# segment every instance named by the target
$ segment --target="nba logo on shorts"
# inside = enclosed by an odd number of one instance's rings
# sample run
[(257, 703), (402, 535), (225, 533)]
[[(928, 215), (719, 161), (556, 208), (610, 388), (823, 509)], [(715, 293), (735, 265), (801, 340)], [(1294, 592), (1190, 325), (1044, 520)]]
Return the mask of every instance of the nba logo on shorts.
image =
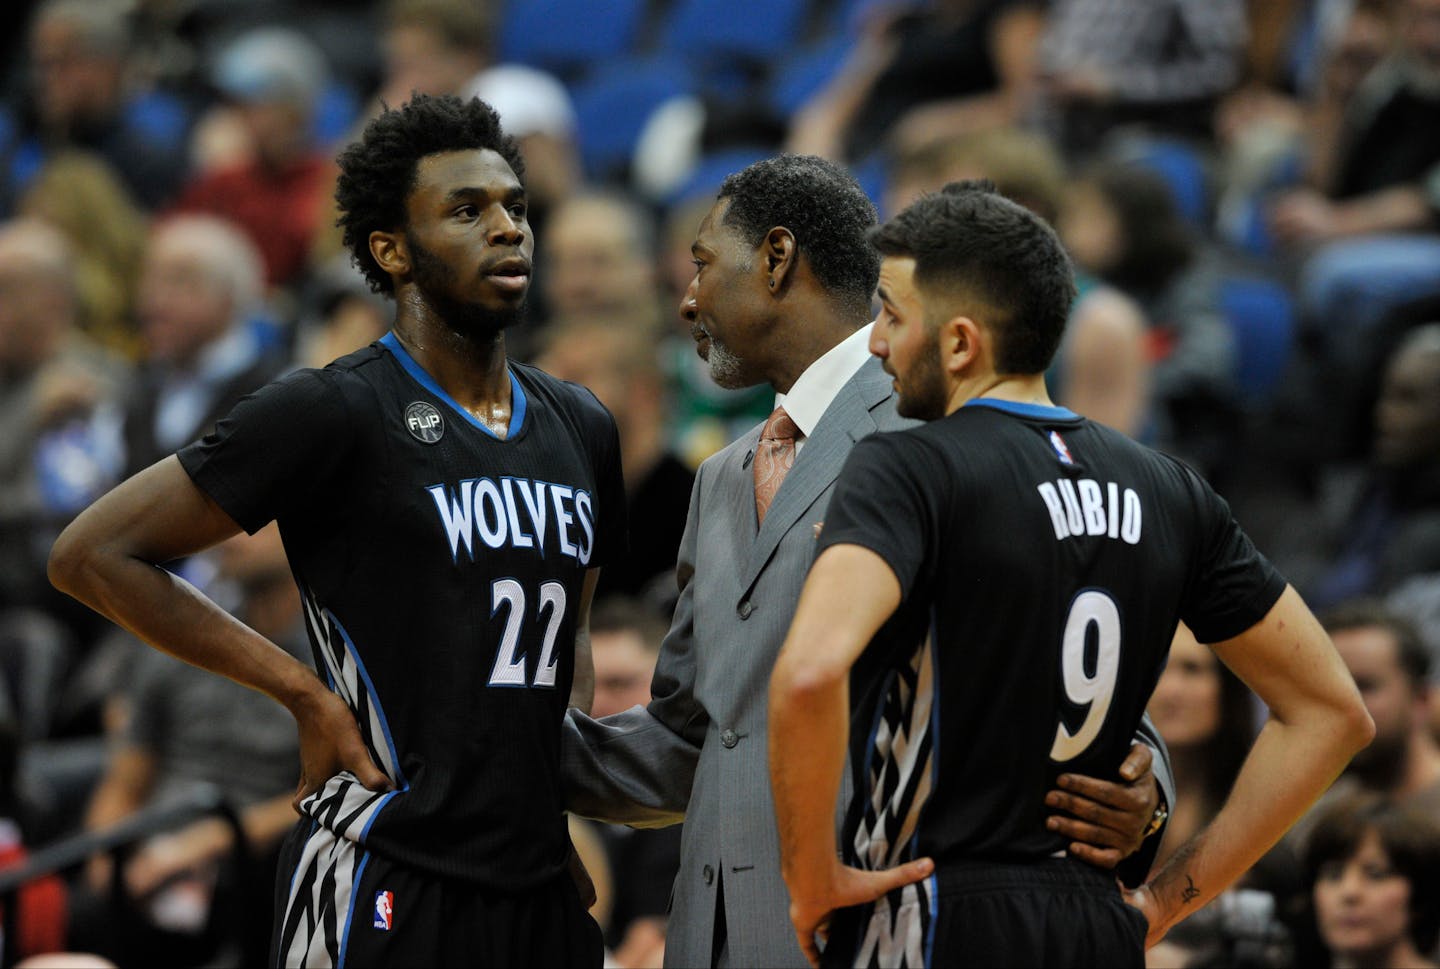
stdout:
[(388, 931), (392, 928), (393, 914), (393, 893), (389, 891), (376, 891), (374, 907), (374, 927), (381, 930)]

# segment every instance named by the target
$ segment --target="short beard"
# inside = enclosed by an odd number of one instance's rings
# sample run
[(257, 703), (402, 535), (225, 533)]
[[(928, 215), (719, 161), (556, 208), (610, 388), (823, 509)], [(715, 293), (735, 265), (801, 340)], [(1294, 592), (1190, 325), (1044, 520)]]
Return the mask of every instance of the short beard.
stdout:
[(716, 385), (724, 389), (735, 390), (746, 388), (756, 382), (746, 378), (744, 362), (726, 346), (720, 343), (712, 335), (706, 361), (710, 376)]
[(497, 310), (453, 299), (445, 294), (457, 279), (453, 269), (412, 238), (409, 242), (412, 259), (412, 278), (415, 285), (423, 294), (426, 301), (448, 328), (467, 340), (476, 343), (490, 343), (506, 329), (524, 322), (529, 298), (511, 307)]
[(939, 346), (932, 344), (928, 352), (918, 358), (907, 377), (901, 381), (901, 386), (896, 408), (900, 416), (928, 422), (944, 417), (949, 397), (940, 363)]

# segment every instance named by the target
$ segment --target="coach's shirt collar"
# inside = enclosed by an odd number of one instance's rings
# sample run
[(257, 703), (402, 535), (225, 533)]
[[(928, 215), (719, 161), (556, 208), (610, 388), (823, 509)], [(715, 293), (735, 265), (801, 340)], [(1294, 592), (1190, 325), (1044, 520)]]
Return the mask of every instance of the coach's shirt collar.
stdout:
[(783, 406), (800, 431), (802, 436), (797, 440), (796, 449), (797, 454), (841, 389), (870, 358), (868, 347), (872, 324), (867, 324), (832, 348), (812, 363), (793, 384), (788, 394), (776, 394), (775, 407)]

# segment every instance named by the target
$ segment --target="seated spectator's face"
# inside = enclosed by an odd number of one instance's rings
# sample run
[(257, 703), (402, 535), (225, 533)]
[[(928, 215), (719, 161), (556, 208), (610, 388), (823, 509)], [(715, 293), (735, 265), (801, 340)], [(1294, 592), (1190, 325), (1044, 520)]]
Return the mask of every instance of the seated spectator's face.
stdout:
[(0, 226), (0, 371), (24, 371), (43, 362), (56, 349), (59, 338), (74, 322), (74, 300), (59, 269), (70, 257), (49, 231), (16, 225), (8, 229)]
[(567, 320), (623, 320), (628, 316), (653, 317), (658, 299), (653, 266), (626, 213), (603, 199), (578, 199), (564, 205), (552, 215), (544, 242), (544, 282), (554, 315)]
[(1169, 659), (1149, 703), (1148, 712), (1167, 745), (1178, 748), (1202, 744), (1213, 738), (1219, 730), (1221, 714), (1221, 684), (1218, 661), (1208, 648), (1200, 643), (1183, 623), (1178, 627), (1172, 643)]
[(620, 629), (606, 632), (592, 633), (592, 653), (594, 661), (595, 689), (591, 716), (601, 717), (626, 710), (638, 704), (647, 704), (651, 698), (650, 688), (656, 661), (656, 654), (646, 648), (638, 631), (629, 629)]
[(1379, 786), (1395, 774), (1408, 749), (1412, 730), (1418, 716), (1423, 715), (1424, 707), (1418, 700), (1415, 689), (1401, 666), (1398, 647), (1391, 632), (1379, 627), (1359, 627), (1333, 632), (1332, 639), (1339, 654), (1353, 677), (1376, 727), (1375, 740), (1351, 760), (1350, 770), (1363, 779), (1371, 779)]
[(34, 72), (36, 106), (44, 123), (53, 126), (66, 126), (78, 120), (102, 118), (111, 113), (118, 102), (121, 84), (122, 65), (118, 57), (103, 55), (88, 49), (77, 26), (59, 17), (38, 22), (30, 38), (30, 55)]
[(200, 258), (183, 247), (180, 240), (168, 239), (162, 234), (152, 244), (141, 279), (138, 304), (142, 335), (148, 357), (158, 361), (181, 364), (190, 362), (201, 349), (224, 333), (230, 323), (234, 309), (230, 295)]
[(416, 93), (435, 95), (457, 93), (466, 81), (483, 67), (483, 60), (478, 53), (461, 49), (434, 30), (416, 25), (399, 25), (388, 30), (382, 40), (386, 78), (381, 90), (392, 107), (397, 107)]
[(1313, 890), (1313, 900), (1321, 936), (1333, 955), (1361, 960), (1368, 955), (1388, 951), (1405, 940), (1409, 928), (1410, 882), (1393, 868), (1377, 834), (1373, 829), (1366, 832), (1353, 855), (1343, 861), (1333, 860), (1322, 865)]
[(1061, 207), (1056, 226), (1056, 230), (1077, 266), (1101, 276), (1118, 262), (1123, 250), (1123, 228), (1118, 214), (1100, 189), (1091, 182), (1082, 182), (1073, 186)]
[(1430, 82), (1440, 84), (1440, 0), (1404, 0), (1400, 7), (1399, 33), (1420, 67), (1428, 73)]
[(1417, 345), (1399, 351), (1387, 367), (1380, 397), (1376, 405), (1374, 456), (1378, 466), (1393, 469), (1404, 469), (1435, 462), (1440, 455), (1440, 350), (1430, 345)]

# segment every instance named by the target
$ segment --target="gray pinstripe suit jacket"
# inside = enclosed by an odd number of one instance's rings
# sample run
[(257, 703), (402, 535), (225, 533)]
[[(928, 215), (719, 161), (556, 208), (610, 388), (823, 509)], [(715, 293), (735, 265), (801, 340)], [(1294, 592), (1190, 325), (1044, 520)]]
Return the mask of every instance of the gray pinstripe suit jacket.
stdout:
[[(779, 869), (779, 849), (768, 770), (766, 701), (770, 672), (793, 616), (836, 477), (856, 441), (878, 430), (899, 430), (915, 423), (896, 415), (890, 380), (873, 357), (841, 389), (804, 445), (757, 534), (750, 457), (761, 428), (757, 426), (700, 466), (676, 568), (681, 590), (671, 629), (662, 646), (649, 704), (597, 721), (571, 710), (564, 729), (562, 757), (567, 806), (578, 815), (641, 827), (685, 823), (665, 956), (666, 966), (708, 966), (711, 960), (718, 890), (723, 878), (728, 965), (805, 967), (788, 918), (788, 897)], [(847, 770), (840, 804), (849, 803), (850, 784)]]

